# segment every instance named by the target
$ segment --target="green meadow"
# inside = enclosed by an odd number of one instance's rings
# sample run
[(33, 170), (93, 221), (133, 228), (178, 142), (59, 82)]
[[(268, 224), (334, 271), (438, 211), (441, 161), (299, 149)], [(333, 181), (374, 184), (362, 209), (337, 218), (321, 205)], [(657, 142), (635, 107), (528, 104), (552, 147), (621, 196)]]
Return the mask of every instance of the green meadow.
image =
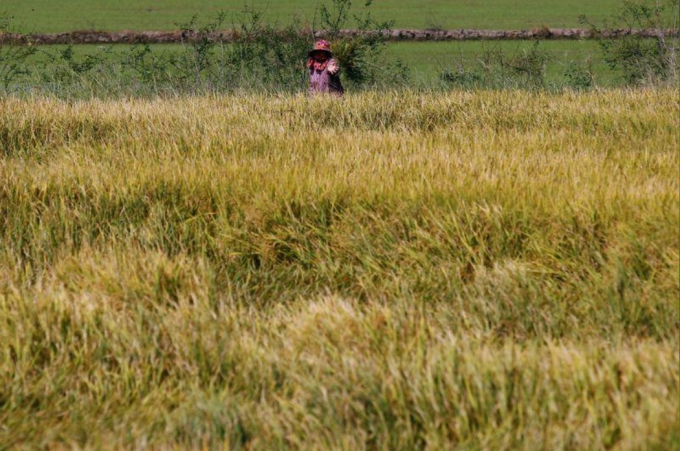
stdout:
[[(4, 0), (0, 9), (15, 17), (21, 28), (29, 32), (53, 33), (80, 30), (100, 30), (109, 31), (132, 30), (176, 30), (176, 23), (185, 22), (195, 14), (202, 20), (208, 20), (221, 11), (227, 13), (228, 21), (239, 22), (238, 18), (245, 5), (263, 13), (264, 20), (286, 25), (295, 18), (303, 23), (313, 24), (318, 0), (295, 0), (283, 1), (253, 0), (245, 1), (231, 0), (219, 2), (166, 0), (161, 2), (143, 2), (128, 0), (114, 2), (99, 0), (73, 0), (58, 2), (47, 0)], [(620, 0), (599, 0), (595, 2), (584, 0), (548, 0), (540, 2), (522, 2), (502, 0), (477, 1), (445, 0), (375, 0), (370, 9), (378, 20), (394, 20), (395, 28), (431, 28), (528, 29), (540, 27), (567, 28), (578, 27), (578, 15), (584, 14), (597, 21), (610, 16), (620, 4)], [(364, 2), (355, 0), (354, 7), (359, 11)]]

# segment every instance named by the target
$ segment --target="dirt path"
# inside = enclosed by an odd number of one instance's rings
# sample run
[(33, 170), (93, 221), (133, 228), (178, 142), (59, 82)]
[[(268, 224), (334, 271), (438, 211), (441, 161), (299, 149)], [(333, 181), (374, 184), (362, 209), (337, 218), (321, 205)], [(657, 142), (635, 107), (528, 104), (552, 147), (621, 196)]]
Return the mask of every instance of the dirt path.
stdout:
[[(199, 35), (178, 31), (148, 31), (138, 32), (134, 31), (112, 32), (86, 31), (74, 31), (74, 32), (54, 34), (22, 34), (0, 33), (0, 45), (9, 43), (42, 45), (57, 44), (124, 44), (147, 43), (173, 43), (190, 42)], [(466, 29), (444, 30), (402, 29), (392, 30), (387, 38), (391, 41), (454, 41), (477, 40), (525, 40), (590, 39), (596, 37), (590, 29), (536, 28), (528, 30), (488, 30)], [(632, 34), (656, 37), (660, 31), (653, 29), (637, 30), (621, 29), (603, 30), (602, 36), (608, 38), (622, 37)], [(236, 32), (229, 30), (209, 34), (211, 39), (226, 42), (234, 40)], [(352, 37), (362, 32), (356, 30), (343, 30), (342, 35)], [(660, 30), (666, 37), (670, 36), (677, 37), (677, 30)], [(323, 37), (323, 33), (317, 33), (316, 37)]]

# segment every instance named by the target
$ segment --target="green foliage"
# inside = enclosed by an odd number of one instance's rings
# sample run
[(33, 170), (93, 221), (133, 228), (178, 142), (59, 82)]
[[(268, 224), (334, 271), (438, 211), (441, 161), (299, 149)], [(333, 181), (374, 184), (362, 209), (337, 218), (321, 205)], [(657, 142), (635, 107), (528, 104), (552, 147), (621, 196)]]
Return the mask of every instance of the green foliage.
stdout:
[(595, 83), (591, 64), (586, 64), (570, 63), (565, 70), (565, 76), (568, 81), (568, 85), (578, 90), (589, 89), (593, 87)]
[[(376, 21), (369, 10), (374, 1), (368, 0), (364, 3), (364, 10), (359, 14), (350, 15), (352, 4), (351, 0), (331, 0), (331, 7), (321, 4), (319, 10), (321, 22), (320, 27), (322, 32), (330, 41), (334, 56), (342, 68), (343, 74), (353, 86), (384, 84), (402, 84), (408, 80), (408, 70), (399, 62), (388, 64), (384, 57), (385, 44), (395, 21)], [(341, 36), (340, 31), (348, 27), (348, 22), (351, 17), (354, 19), (355, 27), (359, 33), (352, 37)]]
[(215, 53), (215, 48), (219, 45), (216, 41), (216, 32), (222, 27), (227, 15), (223, 12), (219, 12), (214, 20), (203, 26), (198, 27), (197, 22), (198, 15), (194, 15), (187, 23), (176, 23), (181, 33), (185, 51), (178, 57), (171, 59), (170, 63), (174, 69), (174, 73), (182, 84), (192, 86), (192, 89), (201, 90), (205, 85), (214, 79)]
[(514, 88), (535, 89), (545, 87), (545, 73), (547, 63), (552, 59), (552, 55), (540, 48), (540, 41), (535, 41), (529, 49), (520, 47), (509, 57), (501, 51), (499, 46), (490, 42), (485, 43), (482, 52), (471, 59), (466, 59), (461, 56), (453, 59), (454, 68), (443, 67), (439, 78), (447, 85), (469, 88)]
[[(16, 82), (31, 74), (27, 60), (37, 51), (32, 45), (24, 46), (9, 42), (11, 43), (0, 44), (0, 90), (7, 92), (17, 89)], [(0, 13), (0, 35), (15, 32), (11, 24), (13, 18), (5, 13)]]
[(304, 78), (304, 65), (307, 53), (311, 47), (311, 33), (296, 22), (280, 29), (276, 24), (268, 24), (263, 22), (262, 13), (251, 8), (245, 7), (239, 20), (241, 24), (237, 31), (233, 44), (226, 49), (226, 60), (228, 76), (235, 84), (256, 89), (264, 89), (270, 87), (278, 91), (295, 91), (306, 89)]
[(542, 86), (544, 83), (544, 79), (546, 64), (551, 57), (550, 55), (539, 48), (540, 43), (537, 39), (529, 50), (524, 50), (510, 61), (510, 66), (513, 71), (524, 79), (529, 86)]
[(109, 63), (109, 57), (114, 51), (111, 46), (105, 47), (100, 46), (85, 54), (77, 52), (74, 45), (70, 44), (65, 47), (52, 50), (41, 50), (36, 54), (43, 60), (33, 66), (40, 69), (35, 71), (39, 81), (39, 90), (45, 92), (76, 94), (77, 97), (90, 97), (95, 94), (105, 95), (107, 91), (107, 85), (113, 82), (117, 84), (118, 71), (114, 70)]
[(677, 81), (678, 29), (678, 11), (680, 4), (679, 0), (625, 0), (617, 13), (603, 26), (609, 28), (621, 28), (630, 32), (637, 30), (656, 30), (656, 37), (650, 38), (632, 33), (619, 39), (611, 39), (603, 34), (603, 28), (594, 24), (585, 16), (580, 17), (581, 23), (589, 25), (594, 35), (598, 37), (605, 61), (613, 68), (619, 70), (628, 84), (653, 84), (658, 82)]
[(131, 80), (131, 85), (136, 86), (138, 91), (150, 91), (151, 94), (158, 94), (160, 89), (164, 86), (171, 85), (171, 75), (168, 69), (168, 61), (171, 59), (166, 56), (153, 51), (148, 44), (132, 46), (121, 60), (121, 65), (124, 71), (130, 71), (128, 76)]

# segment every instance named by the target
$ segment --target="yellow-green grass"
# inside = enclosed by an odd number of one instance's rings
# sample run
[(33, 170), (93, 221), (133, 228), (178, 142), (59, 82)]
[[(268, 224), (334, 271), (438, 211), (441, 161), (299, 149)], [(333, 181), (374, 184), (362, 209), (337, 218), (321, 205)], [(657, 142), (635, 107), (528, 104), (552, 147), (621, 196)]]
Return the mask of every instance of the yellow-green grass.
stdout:
[(678, 355), (680, 186), (677, 88), (553, 94), (515, 91), (418, 94), (409, 92), (351, 95), (343, 99), (244, 95), (143, 100), (67, 102), (41, 98), (0, 100), (0, 178), (0, 425), (0, 444), (12, 447), (324, 449), (675, 449), (679, 443), (680, 360)]
[[(177, 23), (185, 23), (194, 15), (198, 15), (201, 23), (207, 22), (221, 11), (227, 13), (228, 25), (238, 22), (245, 4), (262, 13), (264, 21), (271, 23), (289, 24), (294, 18), (303, 23), (310, 24), (315, 23), (315, 11), (321, 3), (331, 6), (332, 1), (302, 0), (288, 0), (284, 2), (227, 0), (219, 2), (168, 0), (147, 3), (130, 0), (123, 0), (113, 3), (101, 0), (72, 0), (57, 2), (46, 0), (4, 0), (0, 10), (14, 16), (16, 23), (23, 31), (53, 33), (90, 29), (111, 31), (132, 30), (168, 30), (177, 29)], [(527, 29), (545, 27), (579, 27), (578, 16), (584, 14), (595, 20), (601, 20), (612, 16), (621, 4), (621, 0), (600, 0), (593, 2), (582, 0), (548, 0), (538, 3), (526, 0), (512, 3), (505, 0), (493, 0), (471, 2), (432, 0), (376, 0), (369, 10), (379, 20), (393, 20), (396, 28), (428, 28), (439, 27), (449, 29), (471, 28), (488, 29)], [(354, 1), (354, 12), (361, 12), (364, 1)], [(316, 24), (319, 25), (319, 15), (316, 11)]]

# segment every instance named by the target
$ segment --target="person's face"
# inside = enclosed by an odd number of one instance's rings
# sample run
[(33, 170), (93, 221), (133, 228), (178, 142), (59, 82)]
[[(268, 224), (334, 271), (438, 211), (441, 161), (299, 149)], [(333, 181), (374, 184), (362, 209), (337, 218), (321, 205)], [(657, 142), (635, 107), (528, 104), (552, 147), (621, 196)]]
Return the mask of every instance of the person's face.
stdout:
[(318, 53), (314, 53), (313, 58), (318, 62), (325, 62), (328, 58), (326, 54), (321, 52), (316, 52)]

